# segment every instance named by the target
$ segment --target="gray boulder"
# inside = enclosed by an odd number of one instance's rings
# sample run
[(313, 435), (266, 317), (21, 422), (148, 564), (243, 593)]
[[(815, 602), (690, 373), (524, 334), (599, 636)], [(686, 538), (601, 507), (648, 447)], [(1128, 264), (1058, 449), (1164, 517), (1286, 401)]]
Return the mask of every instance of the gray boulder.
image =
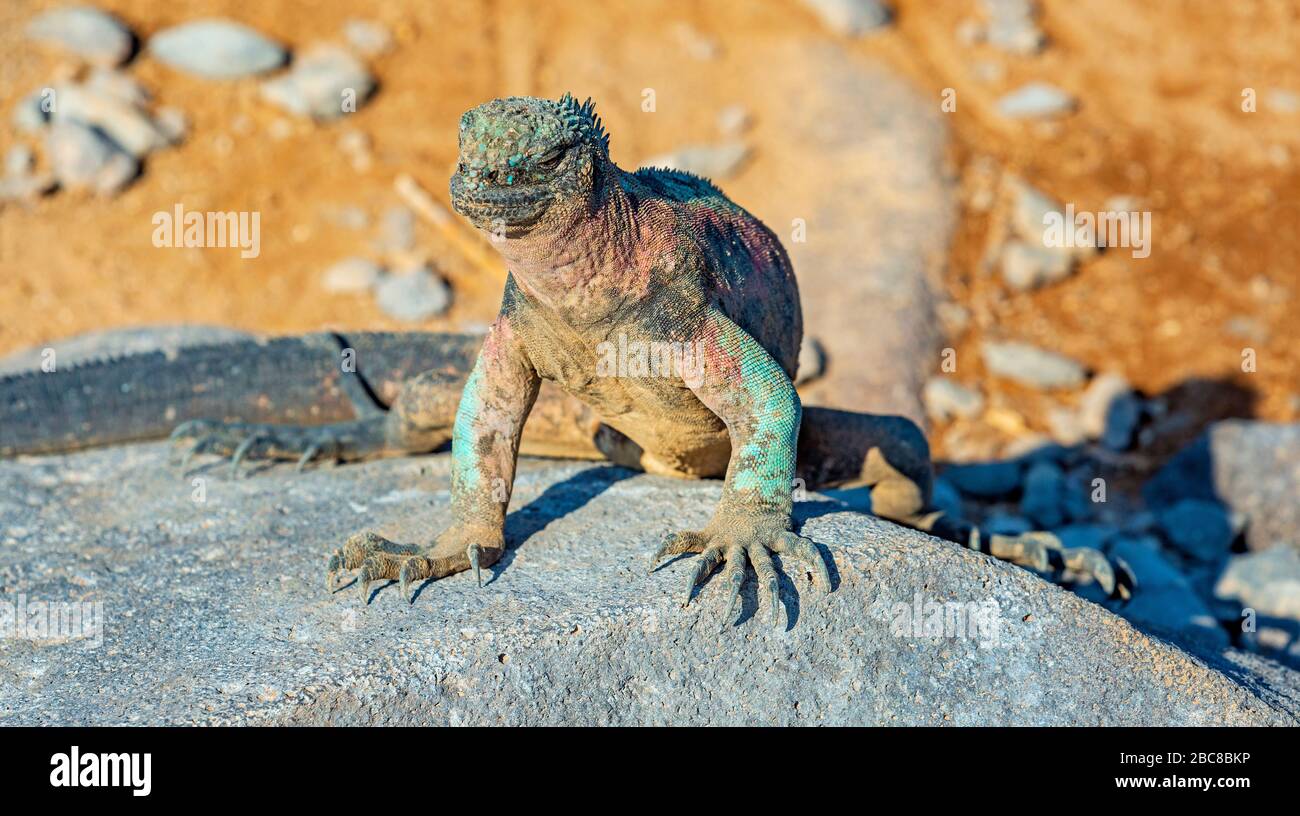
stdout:
[(1234, 531), (1231, 518), (1221, 505), (1215, 502), (1187, 498), (1157, 512), (1157, 523), (1168, 541), (1176, 548), (1188, 556), (1201, 561), (1213, 561), (1226, 555), (1234, 537)]
[(1235, 601), (1265, 616), (1287, 619), (1300, 622), (1300, 552), (1286, 547), (1277, 547), (1266, 551), (1233, 556), (1219, 578), (1214, 591), (1216, 598)]
[(1246, 520), (1246, 540), (1249, 550), (1260, 551), (1279, 545), (1300, 549), (1300, 463), (1300, 424), (1285, 424), (1240, 420), (1216, 422), (1200, 437), (1170, 460), (1143, 488), (1144, 497), (1152, 507), (1168, 507), (1184, 499), (1197, 499), (1221, 503)]
[(1140, 632), (1102, 608), (1010, 565), (818, 500), (799, 504), (809, 519), (802, 527), (834, 561), (834, 593), (814, 591), (801, 568), (783, 563), (781, 627), (772, 628), (767, 606), (747, 583), (739, 623), (718, 629), (724, 598), (714, 581), (684, 610), (678, 600), (694, 560), (682, 557), (648, 574), (647, 556), (669, 530), (703, 526), (720, 494), (720, 484), (649, 477), (602, 465), (523, 460), (507, 531), (512, 546), (480, 590), (466, 573), (423, 586), (412, 605), (380, 587), (367, 607), (352, 588), (330, 596), (323, 587), (324, 557), (350, 534), (370, 528), (397, 540), (425, 541), (447, 520), (448, 457), (444, 455), (294, 472), (278, 465), (234, 481), (212, 464), (182, 478), (166, 465), (167, 445), (154, 444), (0, 463), (0, 602), (74, 601), (103, 605), (99, 639), (89, 625), (65, 639), (7, 638), (0, 653), (0, 720), (7, 724), (864, 724), (1259, 725), (1300, 723), (1299, 675), (1249, 655), (1228, 651), (1199, 658)]

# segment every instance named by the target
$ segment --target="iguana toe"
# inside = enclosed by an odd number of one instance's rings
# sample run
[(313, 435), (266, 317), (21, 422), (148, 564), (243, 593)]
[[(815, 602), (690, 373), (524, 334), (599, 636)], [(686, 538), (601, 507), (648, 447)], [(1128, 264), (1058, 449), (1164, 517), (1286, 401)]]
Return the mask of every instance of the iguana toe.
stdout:
[(278, 460), (295, 461), (297, 472), (326, 453), (332, 459), (353, 460), (384, 454), (392, 449), (386, 437), (386, 418), (382, 415), (353, 421), (317, 426), (217, 422), (209, 420), (189, 421), (177, 427), (171, 437), (173, 441), (186, 438), (197, 438), (182, 458), (181, 467), (185, 471), (195, 455), (208, 452), (231, 457), (230, 475), (237, 476), (240, 464), (248, 460)]
[(702, 584), (722, 565), (721, 581), (726, 593), (721, 621), (723, 629), (735, 623), (747, 564), (753, 567), (759, 586), (760, 603), (766, 602), (772, 625), (779, 629), (783, 624), (779, 574), (772, 558), (773, 553), (786, 555), (803, 563), (815, 582), (829, 590), (830, 582), (826, 564), (811, 541), (792, 532), (770, 529), (763, 523), (738, 522), (732, 527), (721, 527), (719, 531), (683, 532), (668, 536), (655, 554), (655, 563), (666, 555), (688, 552), (700, 553), (687, 579), (682, 604), (689, 606), (696, 587)]

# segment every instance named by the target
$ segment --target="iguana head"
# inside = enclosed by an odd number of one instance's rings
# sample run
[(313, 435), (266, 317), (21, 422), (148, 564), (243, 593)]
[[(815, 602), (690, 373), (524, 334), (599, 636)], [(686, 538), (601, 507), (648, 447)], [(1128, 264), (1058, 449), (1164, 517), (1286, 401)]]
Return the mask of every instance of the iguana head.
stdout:
[(559, 226), (581, 216), (590, 207), (608, 162), (608, 138), (590, 100), (580, 104), (569, 93), (558, 101), (529, 97), (496, 99), (465, 112), (460, 121), (458, 166), (449, 183), (453, 207), (481, 229), (517, 236), (548, 222)]

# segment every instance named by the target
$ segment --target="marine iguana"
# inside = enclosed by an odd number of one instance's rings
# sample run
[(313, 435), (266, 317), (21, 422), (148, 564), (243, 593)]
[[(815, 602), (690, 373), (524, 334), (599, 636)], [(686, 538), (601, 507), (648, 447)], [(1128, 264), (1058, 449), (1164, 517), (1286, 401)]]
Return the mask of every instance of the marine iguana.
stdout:
[[(328, 558), (326, 585), (333, 592), (338, 573), (354, 569), (364, 599), (373, 580), (398, 580), (407, 599), (413, 583), (491, 566), (505, 552), (504, 523), (518, 454), (607, 459), (619, 465), (669, 476), (725, 479), (722, 499), (705, 529), (670, 534), (652, 558), (698, 552), (683, 601), (720, 566), (728, 598), (723, 624), (733, 619), (748, 563), (779, 625), (778, 578), (772, 554), (793, 558), (828, 591), (828, 569), (814, 543), (790, 529), (795, 478), (807, 486), (866, 485), (875, 514), (1065, 579), (1096, 580), (1109, 594), (1128, 597), (1133, 576), (1095, 549), (1063, 547), (1050, 533), (983, 537), (973, 525), (930, 508), (931, 465), (924, 433), (908, 419), (802, 406), (793, 384), (802, 333), (800, 302), (792, 266), (776, 235), (704, 178), (664, 168), (624, 172), (610, 160), (607, 135), (592, 105), (566, 95), (558, 101), (525, 97), (492, 100), (463, 114), (459, 128), (459, 161), (449, 187), (454, 209), (490, 236), (509, 268), (500, 312), (475, 354), (476, 337), (430, 334), (315, 335), (183, 351), (171, 362), (154, 354), (65, 373), (71, 381), (36, 374), (0, 382), (6, 420), (0, 427), (0, 454), (61, 450), (160, 435), (179, 420), (172, 437), (196, 439), (186, 456), (210, 451), (232, 456), (232, 472), (247, 458), (352, 460), (432, 451), (450, 440), (452, 453), (452, 521), (429, 546), (397, 544), (370, 532), (354, 536)], [(355, 371), (338, 363), (351, 353)]]

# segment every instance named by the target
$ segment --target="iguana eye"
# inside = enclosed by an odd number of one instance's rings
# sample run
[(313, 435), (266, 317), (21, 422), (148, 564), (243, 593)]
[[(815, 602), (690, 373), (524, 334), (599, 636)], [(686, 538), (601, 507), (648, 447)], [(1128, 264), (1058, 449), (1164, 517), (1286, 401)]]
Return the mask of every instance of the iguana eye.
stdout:
[(550, 170), (557, 167), (565, 155), (565, 149), (561, 148), (556, 148), (540, 156), (535, 162), (536, 166), (545, 170)]

